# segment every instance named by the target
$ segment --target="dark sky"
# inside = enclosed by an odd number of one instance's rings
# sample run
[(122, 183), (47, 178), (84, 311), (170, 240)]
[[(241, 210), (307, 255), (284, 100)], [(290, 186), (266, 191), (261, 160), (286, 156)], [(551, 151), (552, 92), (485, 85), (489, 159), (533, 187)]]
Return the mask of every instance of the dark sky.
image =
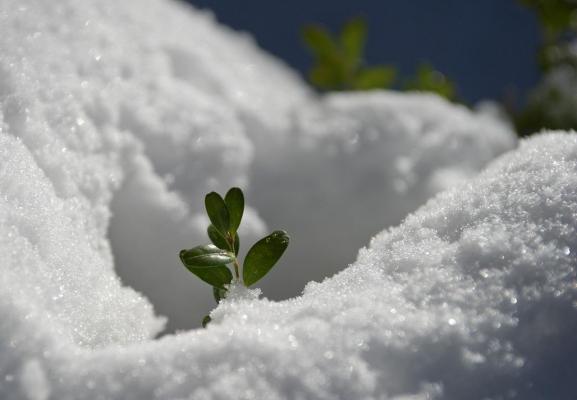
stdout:
[(532, 11), (518, 4), (518, 0), (352, 0), (348, 1), (328, 0), (290, 0), (286, 1), (262, 0), (189, 0), (193, 5), (213, 10), (218, 20), (236, 29), (250, 32), (263, 48), (283, 59), (304, 75), (310, 66), (312, 59), (300, 39), (300, 27), (311, 22), (322, 23), (335, 32), (351, 16), (364, 16), (368, 22), (369, 32), (366, 60), (369, 64), (392, 63), (400, 69), (401, 77), (412, 73), (420, 61), (428, 61), (457, 82), (460, 96), (469, 102), (490, 98), (502, 99), (506, 92), (515, 91), (518, 96), (534, 85), (539, 75), (535, 59), (539, 40), (537, 21)]

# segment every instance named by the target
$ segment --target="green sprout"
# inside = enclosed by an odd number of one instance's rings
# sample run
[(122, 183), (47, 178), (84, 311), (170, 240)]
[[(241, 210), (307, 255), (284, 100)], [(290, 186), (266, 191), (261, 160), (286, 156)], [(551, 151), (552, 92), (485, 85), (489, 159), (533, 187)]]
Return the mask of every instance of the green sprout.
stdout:
[[(179, 254), (181, 261), (187, 269), (199, 278), (213, 287), (213, 294), (217, 303), (227, 295), (229, 285), (234, 281), (241, 282), (240, 269), (238, 258), (240, 243), (238, 232), (244, 210), (244, 196), (241, 189), (234, 187), (227, 192), (224, 199), (216, 192), (211, 192), (205, 196), (205, 207), (211, 223), (206, 230), (212, 244), (200, 245), (187, 250), (181, 250)], [(289, 237), (285, 231), (278, 230), (256, 242), (249, 250), (245, 257), (242, 270), (242, 281), (246, 287), (253, 285), (266, 275), (278, 261), (288, 246), (289, 242)], [(209, 316), (205, 316), (202, 322), (204, 328), (211, 320)], [(228, 267), (231, 263), (233, 267), (234, 275)]]

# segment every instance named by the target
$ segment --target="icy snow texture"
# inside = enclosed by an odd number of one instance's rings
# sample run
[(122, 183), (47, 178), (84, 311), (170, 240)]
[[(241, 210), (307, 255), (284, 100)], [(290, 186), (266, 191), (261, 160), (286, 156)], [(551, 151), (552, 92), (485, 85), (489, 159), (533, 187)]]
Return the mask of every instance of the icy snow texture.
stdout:
[(453, 106), (433, 96), (388, 93), (344, 94), (315, 98), (293, 73), (257, 49), (250, 39), (216, 25), (210, 16), (176, 4), (154, 0), (94, 1), (3, 0), (0, 7), (0, 399), (150, 398), (239, 399), (434, 399), (575, 398), (575, 344), (571, 336), (577, 326), (575, 313), (576, 189), (577, 142), (574, 136), (540, 137), (524, 144), (522, 149), (501, 159), (479, 178), (442, 194), (399, 226), (376, 237), (354, 265), (322, 283), (309, 283), (303, 296), (279, 303), (255, 299), (259, 292), (236, 289), (231, 299), (214, 311), (211, 328), (151, 340), (163, 326), (147, 299), (121, 284), (114, 267), (125, 282), (146, 294), (159, 314), (170, 315), (173, 328), (196, 322), (211, 305), (209, 290), (178, 265), (177, 250), (205, 240), (201, 200), (206, 191), (238, 184), (248, 188), (247, 243), (268, 226), (289, 228), (293, 236), (292, 253), (263, 286), (263, 293), (295, 294), (306, 280), (343, 269), (361, 243), (388, 224), (394, 223), (438, 191), (472, 177), (487, 161), (515, 145), (511, 129), (490, 115)]
[(354, 265), (322, 283), (310, 283), (301, 297), (277, 303), (253, 298), (255, 294), (233, 291), (234, 295), (212, 313), (213, 321), (209, 328), (131, 345), (114, 345), (92, 350), (76, 346), (56, 329), (63, 324), (40, 306), (25, 302), (18, 304), (2, 293), (1, 314), (0, 367), (5, 380), (0, 387), (1, 398), (75, 398), (312, 399), (544, 399), (573, 399), (577, 393), (573, 372), (577, 367), (577, 344), (574, 340), (577, 316), (577, 135), (551, 134), (522, 143), (521, 149), (499, 159), (477, 178), (441, 194), (398, 226), (376, 236)]
[(319, 280), (342, 269), (355, 258), (357, 249), (367, 243), (370, 238), (385, 227), (395, 224), (437, 192), (473, 176), (491, 159), (514, 144), (513, 134), (507, 126), (487, 112), (473, 114), (464, 107), (452, 105), (434, 95), (387, 92), (329, 95), (318, 105), (306, 104), (299, 110), (294, 131), (262, 151), (257, 148), (250, 193), (261, 216), (273, 227), (282, 227), (291, 234), (291, 244), (287, 255), (269, 278), (278, 280), (281, 284), (263, 285), (264, 293), (274, 293), (283, 298), (293, 295), (311, 279)]
[[(293, 239), (283, 263), (262, 282), (263, 292), (281, 298), (297, 295), (308, 281), (330, 275), (354, 260), (357, 249), (384, 227), (398, 222), (434, 193), (472, 175), (496, 155), (514, 146), (514, 136), (508, 126), (492, 117), (449, 104), (434, 96), (387, 93), (332, 95), (319, 100), (292, 72), (257, 48), (250, 38), (216, 25), (211, 16), (169, 1), (79, 1), (5, 0), (0, 3), (0, 111), (3, 121), (3, 135), (20, 138), (9, 145), (34, 160), (30, 165), (54, 193), (37, 195), (47, 219), (36, 224), (50, 228), (49, 216), (65, 226), (66, 217), (79, 222), (69, 236), (75, 240), (74, 245), (57, 236), (66, 252), (84, 262), (68, 263), (96, 273), (115, 267), (124, 282), (149, 297), (158, 314), (169, 316), (169, 330), (194, 326), (214, 305), (208, 288), (183, 269), (176, 256), (179, 250), (206, 241), (203, 195), (211, 190), (225, 190), (232, 185), (244, 186), (250, 206), (243, 225), (243, 243), (245, 247), (267, 229), (287, 228)], [(107, 296), (114, 305), (114, 294), (120, 291), (147, 310), (140, 319), (145, 327), (152, 318), (145, 301), (119, 286), (114, 277)], [(29, 245), (38, 246), (43, 235), (34, 233)], [(91, 336), (89, 324), (78, 336)], [(82, 245), (96, 254), (74, 250)], [(94, 296), (101, 294), (95, 282)], [(12, 171), (9, 179), (20, 181)]]

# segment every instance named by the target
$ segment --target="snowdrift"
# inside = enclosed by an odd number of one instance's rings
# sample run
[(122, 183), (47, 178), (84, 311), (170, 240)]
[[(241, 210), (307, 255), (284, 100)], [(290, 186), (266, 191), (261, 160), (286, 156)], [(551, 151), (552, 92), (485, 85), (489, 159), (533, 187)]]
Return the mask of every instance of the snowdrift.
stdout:
[(40, 207), (43, 198), (46, 216), (62, 222), (67, 218), (77, 221), (70, 235), (83, 243), (86, 250), (67, 250), (90, 263), (81, 268), (96, 271), (116, 269), (123, 282), (150, 298), (158, 314), (168, 316), (168, 330), (194, 327), (213, 306), (210, 291), (180, 266), (178, 250), (206, 241), (203, 196), (211, 190), (225, 191), (234, 184), (244, 187), (250, 208), (243, 233), (246, 244), (269, 229), (286, 228), (293, 240), (282, 265), (262, 283), (264, 292), (278, 300), (299, 295), (307, 282), (330, 276), (354, 261), (357, 250), (384, 227), (395, 224), (437, 192), (475, 174), (487, 162), (516, 144), (510, 126), (485, 112), (474, 113), (430, 95), (384, 93), (331, 95), (320, 99), (289, 69), (257, 48), (251, 38), (215, 24), (211, 15), (168, 1), (40, 1), (3, 1), (0, 5), (0, 108), (3, 136), (17, 137), (19, 152), (32, 158), (29, 168), (42, 175), (61, 211), (57, 213), (35, 188)]
[[(570, 375), (575, 368), (575, 345), (569, 337), (576, 327), (576, 181), (577, 143), (574, 135), (549, 135), (523, 143), (520, 149), (499, 159), (477, 178), (472, 178), (492, 159), (516, 145), (509, 125), (486, 111), (472, 112), (430, 95), (387, 93), (314, 95), (292, 71), (259, 50), (250, 38), (217, 25), (210, 15), (169, 1), (5, 1), (0, 3), (0, 397), (4, 399), (190, 398), (199, 399), (427, 399), (573, 398), (577, 392)], [(205, 240), (202, 198), (209, 190), (224, 190), (233, 184), (246, 188), (250, 206), (243, 231), (247, 241), (270, 228), (285, 227), (293, 236), (292, 252), (263, 285), (265, 296), (295, 297), (308, 281), (343, 271), (321, 283), (309, 282), (302, 296), (279, 302), (258, 298), (258, 291), (237, 293), (213, 312), (212, 327), (154, 339), (168, 321), (168, 330), (193, 326), (212, 306), (209, 291), (178, 264), (178, 250)], [(394, 229), (380, 233), (349, 268), (358, 248), (384, 227), (395, 224), (436, 193), (449, 188)]]

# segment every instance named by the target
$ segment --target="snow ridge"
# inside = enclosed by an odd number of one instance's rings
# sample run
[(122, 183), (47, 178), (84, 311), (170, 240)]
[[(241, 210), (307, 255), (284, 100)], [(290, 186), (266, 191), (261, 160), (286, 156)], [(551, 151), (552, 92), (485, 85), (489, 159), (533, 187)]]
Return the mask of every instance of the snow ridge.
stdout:
[(571, 400), (577, 391), (573, 377), (577, 349), (572, 336), (577, 326), (577, 134), (548, 134), (523, 142), (519, 150), (501, 157), (476, 179), (441, 194), (406, 219), (403, 224), (377, 235), (352, 266), (322, 283), (310, 283), (301, 297), (281, 302), (238, 297), (223, 303), (212, 313), (213, 322), (208, 329), (188, 332), (146, 343), (95, 350), (52, 354), (39, 362), (54, 398), (136, 398), (357, 399), (540, 399), (544, 397)]

